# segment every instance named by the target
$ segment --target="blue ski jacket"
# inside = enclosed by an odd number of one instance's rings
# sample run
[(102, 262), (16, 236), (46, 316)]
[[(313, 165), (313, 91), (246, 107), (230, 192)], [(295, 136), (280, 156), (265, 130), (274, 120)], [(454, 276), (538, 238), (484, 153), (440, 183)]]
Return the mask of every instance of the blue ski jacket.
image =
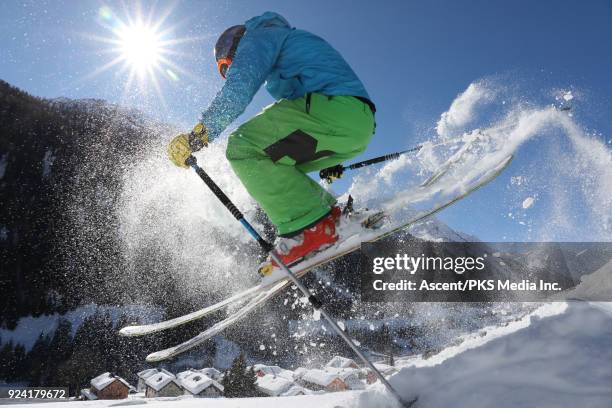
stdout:
[(316, 92), (331, 96), (355, 96), (370, 99), (362, 83), (341, 55), (323, 39), (306, 31), (292, 28), (286, 19), (274, 12), (267, 12), (260, 16), (252, 18), (245, 23), (246, 31), (239, 44), (224, 85), (215, 97), (208, 108), (202, 113), (201, 121), (208, 128), (209, 140), (215, 139), (244, 111), (264, 82), (267, 90), (276, 100), (299, 98), (310, 92)]

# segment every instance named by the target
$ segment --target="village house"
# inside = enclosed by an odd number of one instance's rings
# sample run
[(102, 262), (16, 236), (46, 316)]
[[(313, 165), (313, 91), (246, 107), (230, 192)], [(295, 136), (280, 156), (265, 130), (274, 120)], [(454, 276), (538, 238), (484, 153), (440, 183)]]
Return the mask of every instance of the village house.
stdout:
[[(368, 384), (372, 384), (378, 380), (377, 376), (375, 375), (373, 371), (368, 368), (364, 368), (359, 370), (358, 374), (359, 378), (363, 380)], [(399, 370), (395, 367), (384, 363), (373, 363), (376, 368), (380, 371), (383, 376), (387, 377), (397, 372)]]
[(196, 370), (195, 371), (205, 375), (210, 378), (218, 382), (222, 379), (223, 375), (220, 371), (214, 368), (204, 368)]
[(160, 397), (175, 397), (183, 394), (183, 389), (181, 385), (174, 375), (164, 370), (147, 378), (145, 382), (146, 389), (145, 393), (145, 397), (149, 398)]
[(361, 369), (349, 368), (344, 368), (326, 367), (325, 370), (327, 372), (335, 375), (343, 381), (350, 390), (359, 390), (365, 388), (365, 384), (361, 381), (360, 376)]
[(146, 369), (137, 373), (138, 381), (136, 389), (139, 392), (145, 391), (146, 387), (145, 383), (147, 379), (151, 376), (160, 372), (163, 372), (169, 375), (173, 375), (170, 372), (164, 369), (150, 368), (152, 369)]
[(90, 400), (105, 399), (103, 400), (116, 399), (126, 399), (131, 387), (129, 383), (124, 379), (109, 372), (107, 372), (96, 377), (89, 382), (91, 387), (89, 390), (85, 389), (81, 391), (81, 395), (85, 398)]
[(177, 374), (176, 373), (177, 380), (182, 381), (183, 379), (195, 374), (202, 374), (218, 382), (222, 379), (223, 375), (220, 371), (214, 368), (209, 368), (195, 369), (191, 368)]
[(350, 368), (356, 369), (360, 367), (355, 363), (355, 361), (354, 360), (347, 358), (339, 356), (334, 356), (326, 365), (326, 367), (333, 368), (339, 368), (343, 369)]
[(185, 379), (192, 375), (196, 374), (196, 371), (192, 369), (188, 369), (188, 370), (183, 371), (176, 374), (176, 378), (178, 382), (182, 382)]
[(286, 392), (295, 385), (292, 381), (281, 376), (277, 376), (268, 374), (262, 376), (258, 376), (256, 382), (257, 389), (263, 394), (273, 397), (277, 397)]
[(210, 398), (215, 398), (223, 396), (224, 387), (216, 381), (205, 375), (200, 373), (195, 372), (185, 377), (180, 381), (181, 385), (185, 391), (185, 394), (197, 397)]
[(311, 390), (323, 390), (329, 392), (344, 391), (349, 389), (348, 385), (335, 373), (317, 369), (312, 369), (305, 371), (299, 380), (299, 384)]
[(293, 382), (294, 378), (294, 373), (290, 370), (283, 369), (278, 366), (270, 366), (261, 364), (257, 364), (253, 366), (254, 373), (259, 377), (262, 377), (266, 375), (270, 375), (275, 376), (282, 377)]
[(378, 379), (374, 372), (368, 368), (360, 369), (358, 375), (360, 379), (365, 381), (367, 384), (371, 384), (375, 383)]

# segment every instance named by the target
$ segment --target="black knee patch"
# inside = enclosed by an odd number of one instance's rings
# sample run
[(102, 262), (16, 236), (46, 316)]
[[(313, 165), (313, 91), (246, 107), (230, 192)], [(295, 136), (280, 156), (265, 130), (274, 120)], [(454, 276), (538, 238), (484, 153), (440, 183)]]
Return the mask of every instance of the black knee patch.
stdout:
[(312, 161), (335, 154), (335, 152), (328, 150), (316, 151), (318, 141), (310, 135), (298, 129), (287, 136), (281, 139), (264, 149), (265, 153), (275, 162), (279, 161), (283, 157), (287, 156), (294, 160), (298, 165), (304, 163)]

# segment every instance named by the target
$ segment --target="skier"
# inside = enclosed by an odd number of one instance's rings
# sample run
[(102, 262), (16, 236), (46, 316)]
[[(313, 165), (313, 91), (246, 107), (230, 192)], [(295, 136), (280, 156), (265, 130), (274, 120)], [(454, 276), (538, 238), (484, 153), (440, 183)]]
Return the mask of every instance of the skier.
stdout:
[[(230, 27), (221, 34), (215, 46), (215, 56), (220, 74), (226, 82), (190, 133), (177, 135), (168, 146), (169, 159), (176, 165), (187, 169), (186, 160), (216, 138), (243, 112), (263, 83), (276, 102), (237, 128), (229, 137), (226, 156), (235, 172), (249, 193), (258, 203), (279, 231), (274, 247), (284, 264), (291, 265), (336, 243), (339, 238), (337, 230), (341, 212), (334, 198), (305, 173), (333, 166), (364, 152), (375, 130), (375, 107), (360, 80), (340, 54), (323, 39), (306, 31), (292, 28), (284, 17), (276, 13), (267, 12), (240, 25)], [(266, 277), (277, 265), (268, 259), (260, 268), (260, 273)]]

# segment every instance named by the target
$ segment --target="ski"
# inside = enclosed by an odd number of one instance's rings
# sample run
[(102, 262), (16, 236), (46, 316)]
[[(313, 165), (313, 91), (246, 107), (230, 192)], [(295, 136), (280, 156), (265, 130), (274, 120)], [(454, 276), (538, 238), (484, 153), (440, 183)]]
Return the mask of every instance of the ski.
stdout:
[[(156, 323), (141, 325), (126, 326), (119, 331), (120, 335), (128, 337), (134, 337), (147, 335), (177, 327), (204, 317), (232, 304), (241, 303), (245, 303), (250, 299), (255, 297), (259, 294), (275, 286), (278, 281), (264, 282), (249, 288), (217, 303), (198, 310), (191, 313), (168, 320)], [(313, 267), (313, 260), (309, 260), (300, 263), (293, 268), (295, 273), (299, 275), (302, 272), (306, 272)], [(380, 211), (367, 218), (364, 222), (364, 227), (369, 228), (378, 224), (382, 219)]]
[[(496, 178), (512, 161), (512, 156), (508, 156), (475, 184), (459, 193), (455, 196), (439, 204), (428, 210), (422, 211), (399, 225), (369, 231), (365, 234), (350, 237), (338, 245), (334, 254), (330, 257), (325, 251), (303, 262), (292, 268), (296, 277), (301, 277), (313, 269), (354, 251), (360, 248), (361, 242), (379, 240), (392, 234), (405, 229), (430, 217), (469, 195)], [(159, 362), (177, 356), (202, 343), (239, 321), (251, 312), (291, 284), (289, 280), (285, 278), (272, 283), (265, 289), (259, 289), (247, 303), (227, 318), (218, 322), (196, 336), (178, 345), (149, 354), (146, 359), (149, 362)]]
[[(268, 289), (271, 284), (261, 283), (231, 296), (215, 304), (200, 309), (188, 314), (164, 321), (150, 324), (126, 326), (119, 331), (120, 335), (130, 337), (142, 336), (174, 328), (202, 318), (218, 311), (232, 304), (246, 302), (260, 293)], [(436, 172), (434, 176), (419, 186), (422, 188), (430, 187), (433, 182), (432, 178), (438, 179), (448, 171), (450, 165), (445, 165), (440, 171)], [(303, 265), (299, 265), (295, 271), (297, 274)], [(454, 158), (453, 163), (457, 162), (457, 154)]]
[(167, 320), (151, 324), (127, 326), (120, 329), (119, 334), (128, 337), (133, 337), (142, 336), (155, 333), (177, 327), (202, 318), (235, 303), (245, 302), (255, 296), (264, 289), (260, 284), (249, 288), (243, 291), (233, 295), (217, 303), (195, 311), (191, 313)]

